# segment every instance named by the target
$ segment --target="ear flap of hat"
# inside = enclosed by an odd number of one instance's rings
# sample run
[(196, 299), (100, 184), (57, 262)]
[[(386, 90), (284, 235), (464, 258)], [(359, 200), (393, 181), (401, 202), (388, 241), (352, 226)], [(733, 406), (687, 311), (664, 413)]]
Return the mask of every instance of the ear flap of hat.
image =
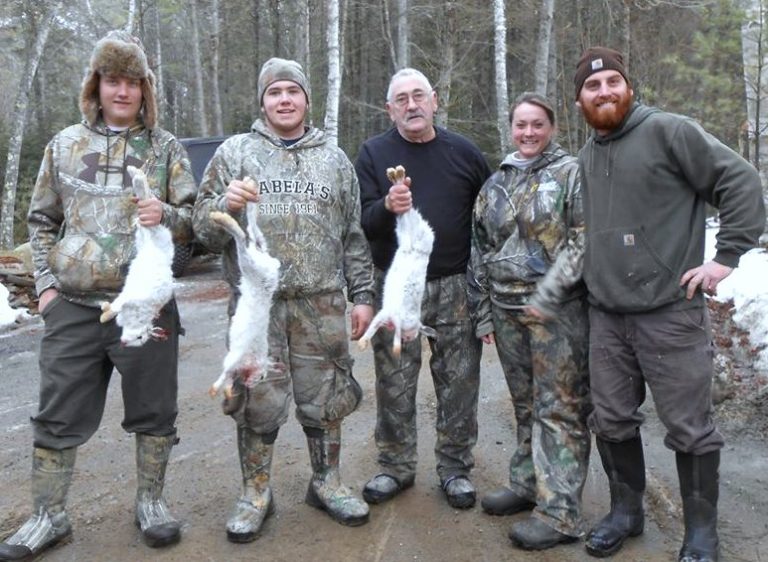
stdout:
[(94, 125), (98, 119), (99, 111), (99, 86), (100, 78), (97, 72), (90, 70), (86, 76), (83, 82), (80, 94), (79, 104), (81, 112), (84, 118), (89, 125)]
[(143, 100), (142, 119), (146, 128), (151, 129), (156, 128), (158, 117), (158, 111), (156, 95), (155, 80), (155, 76), (153, 72), (149, 70), (146, 78), (142, 80), (142, 92)]

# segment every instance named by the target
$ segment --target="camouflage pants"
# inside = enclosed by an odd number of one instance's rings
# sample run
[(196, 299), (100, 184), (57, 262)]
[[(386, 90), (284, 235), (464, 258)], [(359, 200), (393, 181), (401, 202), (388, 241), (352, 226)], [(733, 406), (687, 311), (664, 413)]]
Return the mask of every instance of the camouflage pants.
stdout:
[[(438, 332), (436, 339), (428, 339), (431, 351), (430, 366), (437, 400), (436, 445), (437, 472), (442, 482), (453, 475), (467, 475), (474, 465), (472, 451), (477, 439), (477, 413), (481, 343), (475, 336), (467, 308), (466, 277), (462, 274), (434, 280), (427, 282), (422, 305), (422, 323)], [(375, 436), (379, 454), (378, 460), (383, 472), (403, 481), (413, 479), (416, 469), (417, 451), (416, 398), (418, 377), (421, 366), (422, 338), (403, 343), (401, 357), (392, 356), (392, 331), (381, 329), (373, 338), (376, 378), (377, 422)], [(382, 294), (383, 272), (376, 270), (378, 294)]]
[(269, 355), (274, 364), (266, 376), (249, 389), (236, 380), (232, 398), (224, 401), (223, 408), (225, 413), (232, 416), (240, 427), (247, 427), (260, 435), (275, 432), (287, 419), (292, 394), (295, 400), (297, 418), (303, 426), (324, 429), (335, 424), (356, 409), (362, 397), (362, 389), (352, 375), (352, 360), (349, 355), (346, 325), (346, 303), (343, 293), (338, 292), (288, 299), (276, 299), (272, 306), (269, 331)]
[(492, 311), (497, 351), (513, 401), (517, 428), (517, 448), (510, 461), (510, 489), (538, 504), (533, 514), (561, 533), (573, 536), (581, 535), (581, 494), (587, 474), (591, 438), (585, 423), (590, 409), (588, 362), (588, 333), (587, 306), (585, 300), (577, 299), (566, 304), (560, 309), (557, 319), (543, 323), (517, 310), (507, 310), (494, 305)]

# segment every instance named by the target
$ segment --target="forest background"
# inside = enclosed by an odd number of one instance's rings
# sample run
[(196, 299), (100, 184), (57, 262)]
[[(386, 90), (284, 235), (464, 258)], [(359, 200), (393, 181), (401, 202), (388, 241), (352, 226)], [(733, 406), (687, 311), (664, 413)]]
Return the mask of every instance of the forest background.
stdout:
[(761, 168), (765, 124), (764, 61), (768, 38), (764, 38), (765, 0), (118, 0), (7, 0), (0, 4), (0, 171), (1, 183), (0, 250), (25, 241), (28, 202), (45, 144), (60, 129), (81, 119), (77, 99), (93, 44), (110, 29), (126, 28), (142, 39), (158, 81), (161, 125), (179, 138), (224, 135), (248, 131), (258, 112), (256, 81), (261, 64), (272, 55), (296, 59), (305, 67), (311, 84), (311, 124), (326, 129), (353, 160), (363, 140), (391, 126), (383, 104), (391, 73), (407, 65), (421, 69), (431, 80), (439, 96), (438, 123), (465, 134), (479, 145), (492, 167), (497, 165), (510, 148), (507, 131), (508, 103), (525, 90), (541, 91), (556, 102), (560, 144), (575, 154), (590, 132), (574, 105), (573, 71), (583, 49), (596, 43), (624, 51), (636, 96), (643, 102), (695, 118), (713, 134)]

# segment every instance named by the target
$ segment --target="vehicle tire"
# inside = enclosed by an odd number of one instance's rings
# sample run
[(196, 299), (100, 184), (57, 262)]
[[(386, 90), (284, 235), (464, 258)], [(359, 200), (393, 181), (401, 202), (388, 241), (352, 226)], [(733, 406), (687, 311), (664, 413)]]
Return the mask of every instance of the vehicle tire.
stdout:
[(193, 244), (176, 244), (174, 247), (174, 256), (172, 264), (172, 272), (174, 277), (181, 277), (190, 261), (193, 254), (194, 248)]

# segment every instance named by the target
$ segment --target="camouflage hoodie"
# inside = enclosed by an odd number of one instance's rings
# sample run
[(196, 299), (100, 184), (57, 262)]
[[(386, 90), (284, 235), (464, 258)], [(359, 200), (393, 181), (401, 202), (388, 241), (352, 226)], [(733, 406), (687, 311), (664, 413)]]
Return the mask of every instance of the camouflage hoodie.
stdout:
[(47, 145), (30, 204), (28, 224), (35, 268), (37, 294), (54, 286), (68, 300), (89, 306), (98, 306), (101, 301), (113, 299), (121, 290), (129, 263), (135, 253), (134, 234), (136, 211), (130, 177), (126, 169), (130, 164), (146, 171), (153, 194), (163, 202), (163, 224), (171, 229), (175, 242), (183, 243), (192, 240), (191, 215), (196, 193), (196, 187), (185, 148), (169, 133), (159, 128), (150, 130), (139, 124), (119, 133), (109, 131), (100, 120), (92, 127), (85, 122), (61, 130)]
[[(280, 139), (270, 131), (261, 119), (253, 123), (251, 133), (232, 136), (218, 148), (204, 174), (193, 218), (194, 231), (198, 239), (212, 251), (223, 252), (225, 278), (235, 288), (239, 277), (235, 245), (230, 236), (210, 221), (209, 215), (212, 210), (226, 211), (225, 191), (231, 180), (249, 177), (258, 183), (260, 198), (258, 204), (259, 226), (265, 235), (270, 253), (281, 261), (281, 279), (276, 296), (286, 298), (325, 293), (346, 288), (349, 300), (357, 304), (372, 302), (373, 286), (370, 251), (360, 223), (360, 205), (358, 181), (351, 163), (341, 150), (327, 143), (323, 132), (312, 127), (295, 144), (286, 147)], [(245, 214), (238, 212), (237, 219), (243, 223)]]
[(525, 303), (560, 253), (567, 253), (569, 261), (579, 264), (577, 271), (571, 273), (575, 278), (562, 283), (556, 298), (563, 299), (581, 275), (580, 264), (583, 257), (583, 223), (578, 161), (555, 143), (551, 143), (529, 166), (522, 166), (509, 154), (499, 168), (484, 184), (474, 205), (471, 260), (468, 271), (470, 305), (477, 324), (476, 335), (480, 337), (494, 331), (491, 316), (491, 303), (501, 307), (517, 306)]

